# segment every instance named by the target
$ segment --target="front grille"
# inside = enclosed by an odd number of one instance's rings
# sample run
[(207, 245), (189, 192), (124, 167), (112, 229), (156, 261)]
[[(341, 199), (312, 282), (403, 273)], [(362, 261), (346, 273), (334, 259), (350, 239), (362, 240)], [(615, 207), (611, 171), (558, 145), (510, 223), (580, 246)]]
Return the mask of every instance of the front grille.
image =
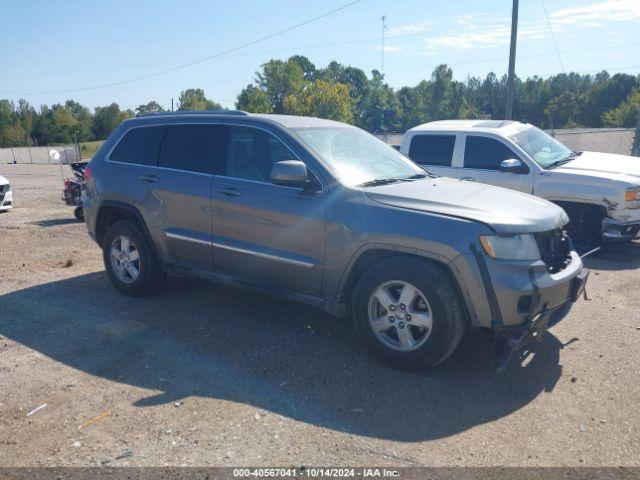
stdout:
[(548, 231), (535, 234), (535, 238), (540, 252), (541, 259), (546, 265), (549, 273), (556, 273), (563, 270), (571, 263), (570, 246), (570, 242), (569, 238), (562, 229)]

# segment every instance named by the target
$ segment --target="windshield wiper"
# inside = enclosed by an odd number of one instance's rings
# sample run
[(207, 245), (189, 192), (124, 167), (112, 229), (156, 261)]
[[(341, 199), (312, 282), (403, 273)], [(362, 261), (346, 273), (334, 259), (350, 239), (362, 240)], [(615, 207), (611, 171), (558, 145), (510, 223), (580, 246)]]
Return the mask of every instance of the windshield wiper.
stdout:
[(565, 164), (573, 160), (577, 157), (583, 153), (581, 152), (573, 151), (566, 157), (562, 159), (557, 160), (549, 164), (545, 167), (543, 168), (548, 169), (552, 169), (564, 164)]
[(412, 175), (402, 180), (407, 180), (422, 179), (427, 177), (427, 174), (425, 173), (419, 173)]
[(367, 187), (384, 185), (394, 183), (401, 181), (402, 181), (402, 179), (396, 178), (384, 178), (380, 179), (375, 179), (368, 181), (362, 183), (355, 186), (362, 187)]

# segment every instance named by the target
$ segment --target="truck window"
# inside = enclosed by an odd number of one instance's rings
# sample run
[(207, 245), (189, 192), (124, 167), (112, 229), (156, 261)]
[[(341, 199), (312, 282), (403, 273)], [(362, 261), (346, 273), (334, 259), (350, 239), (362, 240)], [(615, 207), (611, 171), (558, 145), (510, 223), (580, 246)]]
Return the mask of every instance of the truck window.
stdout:
[(499, 170), (501, 162), (508, 159), (520, 159), (513, 151), (500, 141), (492, 138), (477, 136), (467, 136), (464, 157), (464, 167), (467, 168), (489, 170)]
[(453, 153), (456, 139), (455, 135), (417, 135), (412, 138), (409, 151), (409, 157), (414, 161), (419, 164), (435, 166), (451, 166)]

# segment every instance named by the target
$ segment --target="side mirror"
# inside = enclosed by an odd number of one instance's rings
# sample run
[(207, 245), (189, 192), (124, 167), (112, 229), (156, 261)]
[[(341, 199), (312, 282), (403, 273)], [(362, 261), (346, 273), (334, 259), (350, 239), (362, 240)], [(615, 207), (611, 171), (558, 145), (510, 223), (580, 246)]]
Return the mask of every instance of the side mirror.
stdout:
[(272, 183), (277, 185), (303, 188), (307, 186), (308, 182), (307, 167), (303, 162), (296, 160), (285, 160), (274, 163), (271, 170), (271, 174), (270, 178)]
[(517, 159), (508, 159), (501, 162), (500, 167), (500, 171), (507, 173), (524, 174), (528, 173), (529, 170), (527, 166), (523, 164), (521, 160)]

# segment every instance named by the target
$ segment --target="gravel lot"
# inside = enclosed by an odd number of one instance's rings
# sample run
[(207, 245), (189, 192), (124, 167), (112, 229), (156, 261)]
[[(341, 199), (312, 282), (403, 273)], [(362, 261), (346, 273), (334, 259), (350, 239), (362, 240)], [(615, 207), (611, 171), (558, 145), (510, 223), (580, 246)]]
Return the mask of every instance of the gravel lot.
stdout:
[[(639, 281), (640, 244), (611, 248), (586, 262), (593, 270), (588, 287), (589, 301), (580, 300), (567, 318), (546, 336), (531, 359), (500, 374), (493, 369), (491, 344), (479, 333), (469, 333), (456, 353), (440, 367), (421, 374), (398, 371), (380, 364), (356, 341), (350, 325), (309, 307), (225, 287), (201, 279), (171, 277), (160, 295), (137, 299), (121, 296), (110, 284), (102, 267), (100, 251), (60, 199), (61, 184), (59, 167), (0, 164), (0, 173), (13, 182), (15, 210), (0, 216), (0, 462), (1, 466), (183, 465), (196, 466), (221, 465), (374, 465), (397, 466), (440, 465), (631, 466), (640, 464), (640, 308)], [(30, 411), (46, 403), (46, 407), (27, 417)]]

